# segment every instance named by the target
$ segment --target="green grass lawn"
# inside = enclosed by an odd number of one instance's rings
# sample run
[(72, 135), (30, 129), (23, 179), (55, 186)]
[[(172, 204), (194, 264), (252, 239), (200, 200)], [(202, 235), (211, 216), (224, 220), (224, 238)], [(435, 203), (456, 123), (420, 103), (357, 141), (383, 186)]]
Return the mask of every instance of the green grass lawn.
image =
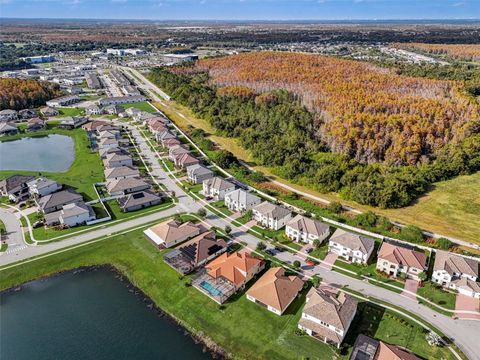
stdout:
[(145, 101), (143, 102), (132, 103), (126, 104), (122, 104), (121, 106), (126, 109), (129, 108), (133, 107), (146, 112), (153, 113), (157, 111), (147, 102)]
[(254, 233), (257, 237), (259, 232), (261, 234), (265, 237), (267, 237), (279, 243), (290, 247), (296, 250), (300, 250), (302, 247), (302, 245), (292, 241), (285, 236), (285, 230), (283, 229), (277, 230), (277, 231), (269, 229), (263, 228), (257, 225), (254, 225), (250, 230), (250, 231), (254, 230), (258, 233)]
[[(426, 298), (434, 303), (443, 307), (451, 310), (455, 309), (456, 295), (454, 292), (444, 291), (441, 287), (437, 287), (434, 283), (428, 281), (423, 283), (422, 287), (419, 287), (416, 294)], [(422, 303), (421, 299), (417, 299)]]
[(17, 174), (22, 174), (36, 176), (41, 175), (65, 185), (71, 187), (84, 196), (85, 201), (93, 200), (97, 198), (92, 184), (104, 181), (103, 166), (98, 153), (90, 151), (90, 143), (85, 131), (79, 128), (72, 130), (54, 128), (37, 132), (6, 137), (2, 137), (0, 141), (5, 141), (30, 136), (42, 136), (52, 134), (57, 134), (70, 136), (74, 139), (75, 159), (71, 166), (67, 172), (60, 172), (54, 173), (46, 172), (24, 171), (10, 170), (0, 171), (0, 180), (9, 176)]
[(56, 109), (59, 111), (59, 115), (57, 115), (57, 117), (74, 116), (81, 116), (85, 115), (85, 112), (83, 108), (63, 108), (61, 107)]
[[(103, 264), (112, 264), (136, 286), (140, 288), (163, 310), (176, 318), (187, 328), (194, 333), (208, 336), (237, 359), (347, 359), (347, 353), (337, 357), (333, 348), (307, 336), (297, 336), (295, 331), (304, 301), (304, 296), (297, 299), (289, 308), (284, 316), (278, 316), (247, 300), (244, 294), (236, 296), (221, 307), (192, 287), (186, 286), (189, 277), (180, 278), (176, 272), (163, 262), (163, 256), (166, 251), (159, 251), (144, 238), (141, 229), (126, 234), (117, 236), (89, 245), (41, 259), (3, 271), (0, 277), (0, 289), (5, 289), (33, 279), (76, 267)], [(445, 348), (429, 348), (419, 328), (407, 322), (395, 321), (380, 313), (371, 329), (376, 329), (375, 334), (387, 341), (407, 346), (425, 358), (452, 358)], [(369, 313), (361, 318), (361, 326), (366, 327), (370, 321)], [(353, 326), (352, 337), (356, 331), (359, 326)]]
[(211, 204), (213, 206), (219, 211), (223, 213), (224, 215), (229, 216), (233, 214), (225, 205), (224, 202), (224, 200), (220, 200)]
[(137, 217), (148, 213), (152, 213), (156, 211), (162, 210), (174, 204), (170, 198), (166, 198), (161, 204), (138, 210), (129, 212), (123, 212), (120, 208), (116, 200), (111, 200), (106, 202), (107, 208), (112, 216), (112, 220), (117, 220)]

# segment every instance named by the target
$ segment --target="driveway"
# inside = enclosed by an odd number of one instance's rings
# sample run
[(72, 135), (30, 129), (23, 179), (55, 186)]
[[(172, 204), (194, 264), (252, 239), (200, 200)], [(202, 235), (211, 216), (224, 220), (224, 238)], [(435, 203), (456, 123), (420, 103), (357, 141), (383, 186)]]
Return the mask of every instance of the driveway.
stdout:
[[(456, 301), (456, 305), (455, 310), (464, 311), (474, 311), (479, 312), (480, 308), (480, 300), (466, 295), (461, 294), (457, 294)], [(455, 313), (455, 316), (462, 319), (476, 319), (480, 320), (480, 314), (461, 314)]]
[(405, 282), (404, 290), (401, 294), (412, 299), (416, 301), (416, 295), (419, 284), (416, 280), (411, 279), (407, 279)]
[(331, 270), (334, 264), (338, 257), (338, 255), (333, 253), (328, 253), (325, 258), (323, 262), (319, 266), (326, 270)]

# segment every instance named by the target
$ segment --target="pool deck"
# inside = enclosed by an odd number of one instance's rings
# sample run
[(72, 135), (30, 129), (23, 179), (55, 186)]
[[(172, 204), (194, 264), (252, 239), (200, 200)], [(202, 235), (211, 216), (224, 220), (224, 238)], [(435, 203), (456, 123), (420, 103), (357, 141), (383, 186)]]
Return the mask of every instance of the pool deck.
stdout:
[[(202, 269), (192, 280), (191, 284), (198, 290), (210, 298), (218, 304), (222, 304), (226, 301), (235, 293), (237, 289), (233, 284), (221, 277), (217, 279), (212, 277), (206, 273), (205, 269)], [(209, 285), (217, 294), (212, 293), (212, 292), (205, 288), (205, 283)]]

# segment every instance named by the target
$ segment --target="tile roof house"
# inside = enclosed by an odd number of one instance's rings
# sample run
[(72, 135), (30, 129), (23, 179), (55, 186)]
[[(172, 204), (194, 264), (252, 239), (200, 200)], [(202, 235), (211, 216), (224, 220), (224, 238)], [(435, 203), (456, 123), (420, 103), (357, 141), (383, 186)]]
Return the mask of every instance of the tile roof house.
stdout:
[(227, 250), (228, 246), (226, 242), (223, 239), (217, 240), (214, 231), (207, 231), (187, 241), (174, 250), (165, 255), (164, 260), (173, 268), (182, 274), (187, 274), (223, 253)]
[(266, 273), (255, 282), (246, 293), (247, 299), (266, 308), (270, 311), (278, 315), (282, 315), (283, 313), (298, 295), (303, 287), (304, 283), (298, 276), (285, 276), (285, 270), (281, 267), (275, 267), (269, 269)]
[(162, 246), (168, 248), (176, 245), (201, 233), (201, 227), (189, 221), (184, 223), (181, 223), (173, 219), (170, 219), (156, 225), (144, 231), (145, 236), (153, 242), (158, 247)]
[(421, 360), (420, 358), (408, 351), (397, 346), (388, 344), (383, 342), (380, 342), (376, 353), (375, 360)]
[(211, 178), (214, 177), (214, 172), (209, 169), (206, 167), (199, 164), (195, 164), (197, 165), (193, 165), (186, 168), (188, 178), (191, 183), (195, 184), (199, 184), (203, 183), (203, 181)]
[(302, 316), (298, 324), (298, 328), (305, 331), (309, 335), (326, 343), (332, 344), (339, 348), (352, 322), (356, 312), (358, 303), (353, 297), (340, 291), (336, 294), (328, 290), (311, 288), (306, 297), (306, 303), (303, 309)]
[(28, 182), (33, 181), (35, 178), (32, 176), (17, 175), (13, 175), (0, 181), (0, 193), (2, 196), (6, 196), (12, 201), (16, 202), (24, 200), (29, 197)]
[(461, 294), (478, 299), (480, 299), (480, 283), (465, 277), (455, 280), (451, 281), (451, 288), (456, 290)]
[(224, 279), (234, 285), (237, 290), (242, 287), (257, 274), (262, 271), (265, 265), (263, 260), (256, 258), (245, 252), (236, 252), (232, 253), (225, 253), (215, 259), (206, 265), (205, 267), (209, 276), (215, 279), (220, 278)]
[(242, 189), (237, 189), (226, 194), (224, 202), (226, 207), (232, 211), (236, 212), (240, 212), (245, 211), (251, 209), (255, 206), (260, 204), (262, 200), (258, 197), (251, 193)]
[(105, 177), (107, 181), (113, 180), (117, 180), (129, 178), (139, 177), (140, 175), (139, 171), (135, 168), (130, 166), (119, 166), (121, 167), (109, 168), (105, 169), (104, 172)]
[(169, 148), (169, 159), (173, 161), (175, 160), (175, 158), (183, 154), (187, 154), (191, 152), (190, 151), (186, 145), (182, 144), (175, 146)]
[(203, 195), (206, 197), (211, 197), (220, 200), (224, 199), (225, 195), (231, 191), (235, 190), (235, 185), (227, 181), (220, 177), (213, 177), (203, 181)]
[(385, 242), (383, 242), (379, 251), (378, 256), (376, 269), (396, 278), (402, 272), (406, 277), (419, 281), (419, 274), (427, 270), (427, 258), (425, 254), (421, 252), (405, 247)]
[(60, 191), (42, 197), (37, 200), (37, 204), (40, 208), (45, 214), (60, 210), (62, 209), (64, 205), (80, 202), (84, 200), (81, 195), (70, 189)]
[(128, 155), (127, 155), (112, 153), (107, 155), (105, 159), (104, 160), (103, 159), (104, 167), (109, 168), (125, 166), (133, 166), (133, 162), (132, 158)]
[(45, 121), (37, 117), (35, 117), (30, 119), (29, 119), (27, 123), (27, 131), (29, 132), (41, 130), (45, 129)]
[(45, 220), (46, 224), (50, 226), (60, 224), (65, 226), (72, 227), (88, 223), (88, 222), (96, 219), (96, 215), (91, 206), (87, 205), (83, 201), (79, 201), (79, 202), (67, 204), (62, 207), (62, 210), (49, 213), (45, 215)]
[(17, 127), (14, 123), (2, 122), (4, 123), (0, 123), (0, 136), (2, 136), (15, 135), (18, 131)]
[(195, 165), (200, 163), (200, 161), (189, 153), (183, 153), (174, 157), (174, 163), (176, 167), (184, 169), (190, 166)]
[(163, 146), (169, 148), (174, 146), (182, 144), (181, 143), (181, 141), (179, 139), (175, 138), (169, 138), (171, 139), (167, 139), (163, 142)]
[(368, 260), (373, 252), (375, 244), (375, 240), (371, 238), (361, 235), (348, 232), (338, 228), (330, 238), (328, 246), (330, 252), (334, 253), (353, 263), (367, 264)]
[(36, 195), (40, 197), (45, 196), (58, 191), (62, 188), (62, 185), (52, 180), (45, 178), (41, 177), (33, 180), (27, 183), (29, 191), (32, 195)]
[(349, 360), (420, 360), (420, 358), (408, 351), (397, 346), (388, 344), (381, 341), (378, 341), (370, 337), (360, 334), (356, 340)]
[(169, 139), (173, 139), (177, 137), (169, 131), (167, 130), (164, 131), (158, 131), (155, 135), (156, 140), (162, 144), (165, 147), (164, 142)]
[(102, 150), (110, 148), (114, 148), (119, 147), (119, 143), (118, 143), (117, 139), (113, 138), (102, 138), (104, 139), (100, 139), (97, 144), (99, 150)]
[(268, 228), (275, 230), (281, 229), (290, 220), (292, 215), (290, 211), (282, 206), (276, 205), (266, 201), (258, 205), (254, 206), (252, 210), (254, 219), (262, 226)]
[(301, 215), (297, 215), (291, 220), (286, 224), (285, 234), (291, 239), (295, 241), (312, 244), (316, 240), (322, 241), (327, 238), (330, 233), (330, 227), (326, 224), (314, 219), (309, 218)]
[(140, 178), (133, 177), (129, 178), (123, 178), (121, 179), (108, 181), (106, 185), (106, 189), (111, 196), (125, 195), (131, 193), (142, 191), (150, 188), (150, 184), (149, 184)]
[(162, 201), (162, 197), (152, 192), (148, 191), (140, 191), (140, 192), (129, 194), (123, 197), (117, 199), (119, 205), (122, 211), (125, 212), (135, 211), (141, 209), (160, 204)]

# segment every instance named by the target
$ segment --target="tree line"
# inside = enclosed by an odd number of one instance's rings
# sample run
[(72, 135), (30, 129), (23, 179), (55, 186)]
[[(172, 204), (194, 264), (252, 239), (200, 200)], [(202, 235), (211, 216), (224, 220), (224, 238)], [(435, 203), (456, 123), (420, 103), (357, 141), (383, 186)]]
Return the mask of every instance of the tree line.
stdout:
[(45, 105), (46, 101), (59, 96), (63, 94), (58, 84), (48, 82), (32, 80), (25, 80), (10, 78), (0, 78), (0, 110), (9, 109), (18, 110)]

